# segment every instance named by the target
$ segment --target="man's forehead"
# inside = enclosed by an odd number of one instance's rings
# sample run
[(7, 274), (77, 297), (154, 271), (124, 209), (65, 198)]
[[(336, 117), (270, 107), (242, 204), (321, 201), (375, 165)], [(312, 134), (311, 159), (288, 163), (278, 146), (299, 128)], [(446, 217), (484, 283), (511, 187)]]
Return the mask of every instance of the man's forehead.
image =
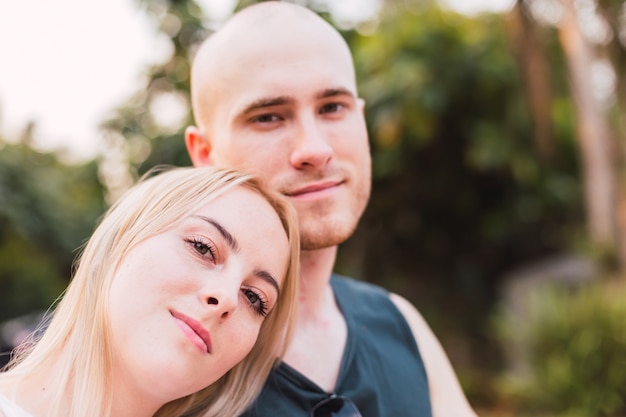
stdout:
[[(299, 6), (290, 5), (285, 7), (278, 5), (266, 8), (260, 7), (250, 14), (245, 9), (228, 22), (202, 45), (195, 58), (192, 70), (192, 92), (194, 107), (198, 110), (205, 107), (230, 107), (229, 112), (234, 110), (232, 104), (237, 108), (237, 114), (248, 108), (264, 106), (274, 103), (310, 100), (330, 89), (344, 89), (356, 96), (356, 83), (351, 53), (345, 41), (335, 29), (314, 13)], [(278, 10), (277, 14), (270, 14), (263, 19), (259, 18), (265, 12)], [(284, 19), (285, 15), (293, 14), (292, 19)]]
[[(292, 60), (298, 56), (304, 66), (307, 62), (307, 53), (340, 53), (350, 55), (350, 51), (339, 34), (330, 33), (325, 30), (316, 30), (310, 31), (299, 28), (291, 30), (284, 26), (282, 27), (273, 27), (266, 30), (256, 30), (252, 29), (242, 30), (232, 36), (220, 36), (213, 39), (211, 47), (205, 49), (205, 59), (218, 65), (225, 63), (256, 62), (260, 65), (269, 65), (274, 61)], [(256, 68), (245, 68), (250, 71)]]
[(208, 61), (206, 66), (200, 66), (194, 70), (192, 83), (206, 92), (209, 89), (240, 94), (242, 89), (255, 96), (253, 100), (268, 96), (299, 96), (306, 95), (310, 97), (324, 94), (328, 95), (330, 90), (344, 89), (356, 94), (356, 83), (353, 63), (349, 52), (337, 47), (315, 45), (285, 44), (279, 45), (240, 48), (237, 52), (226, 53), (220, 58), (214, 57)]
[(244, 99), (241, 104), (241, 109), (238, 110), (238, 113), (249, 113), (266, 108), (278, 106), (285, 106), (296, 105), (303, 101), (315, 101), (338, 97), (357, 99), (356, 94), (351, 89), (340, 86), (334, 87), (323, 88), (316, 91), (310, 91), (310, 96), (286, 95), (278, 95), (269, 93), (264, 95), (260, 95), (256, 96), (252, 94)]

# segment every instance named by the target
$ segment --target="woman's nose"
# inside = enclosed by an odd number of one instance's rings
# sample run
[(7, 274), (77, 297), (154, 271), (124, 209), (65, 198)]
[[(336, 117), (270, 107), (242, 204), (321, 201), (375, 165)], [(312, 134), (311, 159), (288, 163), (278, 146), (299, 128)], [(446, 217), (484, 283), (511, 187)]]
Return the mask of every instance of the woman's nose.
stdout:
[(210, 295), (206, 296), (206, 303), (213, 308), (216, 313), (219, 314), (220, 318), (224, 319), (228, 317), (233, 313), (237, 306), (238, 294), (238, 290), (237, 292), (230, 290), (231, 291), (217, 290), (213, 290)]

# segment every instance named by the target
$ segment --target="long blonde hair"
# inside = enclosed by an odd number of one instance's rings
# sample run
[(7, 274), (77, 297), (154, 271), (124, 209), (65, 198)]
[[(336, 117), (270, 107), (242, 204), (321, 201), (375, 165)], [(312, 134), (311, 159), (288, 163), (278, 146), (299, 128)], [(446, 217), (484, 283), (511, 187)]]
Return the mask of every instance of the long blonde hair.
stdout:
[(64, 393), (72, 398), (68, 417), (110, 416), (112, 402), (111, 376), (112, 370), (112, 348), (109, 341), (108, 300), (111, 281), (124, 256), (138, 243), (168, 229), (181, 219), (216, 197), (237, 186), (243, 186), (258, 193), (266, 199), (278, 214), (290, 244), (290, 260), (276, 306), (264, 320), (257, 340), (251, 351), (241, 362), (210, 386), (198, 392), (164, 405), (154, 416), (216, 416), (231, 417), (241, 414), (259, 393), (271, 369), (283, 354), (293, 331), (299, 274), (299, 240), (297, 216), (290, 204), (281, 196), (267, 189), (256, 177), (231, 170), (208, 167), (165, 168), (161, 167), (149, 172), (107, 211), (77, 261), (73, 278), (52, 316), (48, 326), (40, 339), (16, 354), (2, 377), (20, 379), (36, 373), (38, 368), (52, 360), (62, 369), (58, 380), (50, 382), (59, 393), (51, 406), (59, 414)]

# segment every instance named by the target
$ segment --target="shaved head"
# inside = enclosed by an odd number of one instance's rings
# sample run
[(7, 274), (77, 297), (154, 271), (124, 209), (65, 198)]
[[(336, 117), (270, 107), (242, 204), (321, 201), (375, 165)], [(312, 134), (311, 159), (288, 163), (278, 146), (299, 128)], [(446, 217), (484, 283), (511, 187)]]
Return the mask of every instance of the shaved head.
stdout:
[(364, 101), (358, 97), (353, 61), (348, 45), (336, 29), (315, 13), (304, 7), (284, 2), (262, 2), (248, 7), (233, 16), (199, 48), (192, 66), (191, 82), (192, 104), (196, 125), (188, 127), (185, 135), (186, 145), (193, 164), (228, 167), (260, 175), (271, 187), (289, 197), (298, 212), (303, 249), (311, 250), (338, 245), (351, 235), (368, 201), (371, 183), (371, 163), (368, 138), (364, 117)]
[(255, 4), (243, 9), (232, 17), (216, 32), (204, 41), (195, 56), (191, 73), (191, 84), (192, 106), (196, 122), (200, 128), (205, 129), (212, 118), (212, 103), (216, 102), (232, 81), (245, 76), (263, 65), (280, 65), (280, 59), (292, 57), (284, 54), (289, 47), (296, 46), (299, 51), (309, 51), (334, 49), (336, 53), (335, 60), (339, 60), (338, 64), (346, 65), (351, 72), (353, 92), (356, 96), (356, 83), (351, 55), (348, 45), (335, 28), (311, 10), (294, 4), (277, 1), (270, 1)]

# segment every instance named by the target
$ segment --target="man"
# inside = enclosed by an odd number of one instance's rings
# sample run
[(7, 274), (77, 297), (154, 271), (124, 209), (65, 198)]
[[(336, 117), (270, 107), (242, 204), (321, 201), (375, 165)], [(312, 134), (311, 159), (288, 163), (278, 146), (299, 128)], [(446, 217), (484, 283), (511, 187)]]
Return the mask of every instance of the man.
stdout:
[(217, 165), (258, 173), (271, 186), (289, 197), (298, 212), (302, 239), (301, 287), (297, 328), (283, 362), (268, 379), (264, 391), (247, 416), (357, 416), (355, 408), (365, 417), (394, 416), (424, 416), (451, 417), (475, 416), (439, 343), (417, 310), (405, 299), (368, 284), (332, 274), (338, 246), (353, 233), (369, 199), (371, 184), (371, 161), (364, 115), (364, 102), (358, 95), (352, 58), (347, 44), (335, 29), (310, 10), (290, 3), (266, 2), (248, 7), (237, 14), (207, 40), (197, 52), (192, 69), (192, 104), (197, 127), (189, 127), (184, 137), (193, 165)]

